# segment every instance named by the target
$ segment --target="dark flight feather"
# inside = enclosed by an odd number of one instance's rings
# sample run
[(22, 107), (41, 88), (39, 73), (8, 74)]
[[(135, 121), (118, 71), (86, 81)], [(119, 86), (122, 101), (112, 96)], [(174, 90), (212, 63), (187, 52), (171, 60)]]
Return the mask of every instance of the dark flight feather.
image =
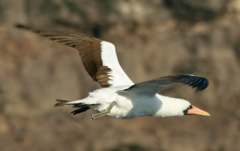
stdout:
[(187, 85), (197, 90), (197, 91), (201, 91), (207, 88), (208, 86), (208, 79), (207, 79), (203, 77), (187, 74), (179, 74), (181, 75), (176, 75), (161, 77), (158, 79), (147, 81), (139, 83), (136, 84), (120, 92), (120, 94), (126, 92), (133, 91), (137, 93), (143, 93), (154, 94), (159, 92), (160, 91), (175, 85), (175, 84), (180, 83)]

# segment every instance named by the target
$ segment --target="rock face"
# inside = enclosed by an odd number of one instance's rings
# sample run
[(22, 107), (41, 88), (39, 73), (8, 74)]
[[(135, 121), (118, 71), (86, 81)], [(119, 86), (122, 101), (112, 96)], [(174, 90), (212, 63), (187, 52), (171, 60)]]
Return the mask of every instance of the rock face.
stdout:
[[(222, 12), (221, 4), (229, 2), (219, 0), (207, 1), (203, 4), (193, 1), (178, 1), (118, 0), (114, 1), (108, 0), (99, 1), (77, 0), (40, 1), (20, 0), (15, 4), (13, 0), (1, 0), (0, 5), (1, 16), (0, 35), (0, 147), (3, 151), (21, 150), (46, 151), (56, 150), (61, 151), (69, 150), (76, 151), (143, 151), (147, 150), (176, 151), (182, 150), (189, 151), (238, 151), (240, 147), (240, 114), (239, 110), (240, 104), (240, 82), (239, 78), (240, 72), (240, 22), (237, 7), (238, 1), (231, 1)], [(189, 88), (183, 87), (177, 88), (172, 92), (167, 92), (168, 95), (186, 98), (196, 105), (208, 111), (213, 115), (209, 118), (191, 117), (162, 119), (158, 118), (140, 118), (129, 120), (117, 120), (109, 118), (105, 118), (94, 121), (79, 116), (73, 117), (68, 114), (68, 109), (53, 108), (56, 98), (74, 99), (84, 97), (90, 91), (98, 87), (89, 77), (83, 67), (76, 51), (51, 42), (32, 33), (15, 29), (12, 25), (17, 22), (25, 23), (49, 30), (57, 27), (98, 36), (104, 39), (114, 42), (117, 46), (119, 59), (123, 67), (132, 79), (137, 82), (143, 81), (165, 75), (179, 73), (192, 73), (208, 77), (210, 81), (209, 87), (205, 92), (195, 93)], [(219, 16), (206, 20), (188, 20), (179, 18), (174, 15), (177, 3), (183, 11), (187, 11), (181, 4), (192, 6), (194, 11), (196, 6), (201, 5), (201, 7), (213, 10)]]
[(175, 17), (181, 20), (190, 21), (199, 21), (201, 20), (210, 21), (226, 12), (227, 8), (227, 4), (229, 3), (229, 0), (204, 0), (200, 1), (186, 0), (165, 0), (165, 4), (171, 9)]

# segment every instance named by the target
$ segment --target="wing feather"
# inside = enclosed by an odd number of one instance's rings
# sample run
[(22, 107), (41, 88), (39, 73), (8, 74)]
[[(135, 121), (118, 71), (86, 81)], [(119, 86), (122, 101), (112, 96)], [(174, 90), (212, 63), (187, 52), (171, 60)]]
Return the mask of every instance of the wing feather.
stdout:
[(175, 75), (171, 76), (161, 77), (158, 79), (147, 81), (140, 83), (138, 83), (126, 89), (121, 92), (130, 92), (142, 94), (146, 94), (153, 95), (165, 89), (175, 85), (175, 84), (180, 83), (187, 85), (197, 90), (197, 91), (201, 91), (208, 87), (208, 81), (206, 78), (193, 75), (181, 74), (183, 75)]
[(56, 32), (46, 32), (30, 28), (23, 25), (17, 25), (18, 28), (20, 28), (32, 31), (50, 39), (54, 41), (76, 49), (80, 55), (85, 68), (93, 80), (97, 81), (102, 87), (115, 86), (128, 86), (133, 85), (133, 83), (123, 70), (118, 61), (115, 47), (112, 43), (95, 38), (87, 36), (83, 34), (62, 33)]

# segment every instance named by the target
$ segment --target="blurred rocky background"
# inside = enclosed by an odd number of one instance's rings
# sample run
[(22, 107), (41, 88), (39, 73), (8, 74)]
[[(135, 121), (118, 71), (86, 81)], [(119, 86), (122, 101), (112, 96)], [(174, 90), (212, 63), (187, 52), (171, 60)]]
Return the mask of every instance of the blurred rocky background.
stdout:
[[(240, 0), (92, 0), (0, 0), (0, 145), (1, 151), (123, 151), (240, 151), (240, 29)], [(83, 67), (80, 59), (74, 50), (48, 41), (48, 40), (29, 32), (19, 30), (14, 28), (15, 23), (22, 23), (46, 30), (53, 30), (58, 29), (84, 33), (114, 42), (117, 46), (119, 59), (124, 69), (134, 81), (138, 82), (170, 74), (181, 73), (191, 73), (208, 77), (210, 81), (209, 87), (205, 92), (196, 93), (186, 87), (176, 88), (175, 91), (167, 92), (168, 95), (180, 97), (190, 100), (196, 105), (208, 111), (213, 115), (209, 118), (195, 117), (173, 118), (153, 118), (147, 117), (128, 120), (119, 120), (106, 117), (98, 120), (92, 121), (81, 116), (72, 116), (68, 113), (70, 109), (53, 107), (56, 98), (76, 99), (84, 97), (88, 92), (98, 87), (89, 77)]]

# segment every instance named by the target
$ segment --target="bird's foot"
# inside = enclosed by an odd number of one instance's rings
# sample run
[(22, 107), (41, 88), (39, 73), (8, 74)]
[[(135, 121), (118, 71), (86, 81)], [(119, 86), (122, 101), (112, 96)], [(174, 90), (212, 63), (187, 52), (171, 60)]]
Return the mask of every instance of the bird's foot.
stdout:
[(101, 117), (105, 116), (109, 113), (111, 112), (111, 111), (115, 104), (116, 106), (117, 103), (115, 101), (111, 103), (107, 109), (99, 113), (93, 114), (91, 115), (91, 119), (94, 120)]
[(107, 115), (108, 113), (108, 111), (107, 113), (105, 109), (104, 111), (99, 113), (93, 114), (91, 116), (91, 120), (95, 120), (96, 119)]

